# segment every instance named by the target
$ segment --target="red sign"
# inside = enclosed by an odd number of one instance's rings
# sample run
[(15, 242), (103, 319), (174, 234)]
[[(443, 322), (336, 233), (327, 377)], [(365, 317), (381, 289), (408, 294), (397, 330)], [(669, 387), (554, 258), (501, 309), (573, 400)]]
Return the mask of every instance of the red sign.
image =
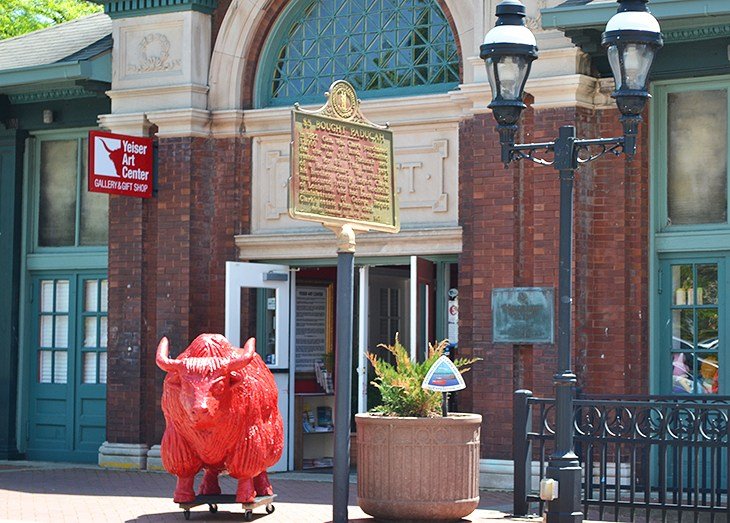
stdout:
[(89, 131), (89, 163), (88, 191), (137, 197), (148, 198), (152, 197), (153, 179), (153, 142), (151, 138), (122, 135), (99, 131)]

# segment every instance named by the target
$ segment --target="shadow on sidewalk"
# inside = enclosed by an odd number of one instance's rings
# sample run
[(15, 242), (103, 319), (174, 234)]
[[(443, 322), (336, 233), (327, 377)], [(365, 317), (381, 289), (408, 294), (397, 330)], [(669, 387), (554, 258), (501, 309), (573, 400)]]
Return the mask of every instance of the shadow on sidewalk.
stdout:
[[(229, 511), (219, 510), (216, 514), (211, 514), (206, 511), (201, 510), (191, 512), (190, 522), (215, 521), (233, 521), (242, 522), (244, 514), (243, 511)], [(164, 512), (152, 514), (146, 514), (133, 519), (126, 520), (125, 523), (138, 523), (176, 521), (181, 522), (185, 521), (181, 510), (176, 512)], [(276, 523), (276, 513), (269, 515), (262, 513), (254, 513), (252, 521), (272, 522)], [(369, 523), (375, 523), (374, 519), (356, 521), (366, 521)]]

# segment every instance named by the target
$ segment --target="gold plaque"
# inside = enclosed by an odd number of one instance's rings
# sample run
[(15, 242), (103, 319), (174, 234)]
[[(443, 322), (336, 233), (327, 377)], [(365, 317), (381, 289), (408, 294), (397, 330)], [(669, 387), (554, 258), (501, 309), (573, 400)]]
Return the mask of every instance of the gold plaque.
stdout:
[(327, 105), (316, 111), (305, 111), (296, 106), (292, 113), (292, 135), (291, 176), (289, 180), (289, 212), (292, 218), (320, 222), (327, 226), (350, 225), (357, 230), (376, 230), (396, 233), (399, 229), (398, 209), (394, 181), (393, 147), (392, 132), (385, 126), (380, 126), (368, 121), (361, 113), (354, 88), (346, 81), (337, 81), (331, 85)]

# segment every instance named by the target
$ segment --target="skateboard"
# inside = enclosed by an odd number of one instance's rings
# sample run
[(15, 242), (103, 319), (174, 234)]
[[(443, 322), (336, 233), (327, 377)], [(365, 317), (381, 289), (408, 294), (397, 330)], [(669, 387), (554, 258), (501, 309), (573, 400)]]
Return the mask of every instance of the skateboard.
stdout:
[[(179, 503), (179, 507), (183, 509), (183, 515), (186, 520), (190, 520), (190, 509), (199, 506), (207, 504), (210, 512), (213, 513), (218, 512), (218, 504), (236, 504), (235, 495), (229, 494), (223, 494), (219, 495), (197, 495), (194, 501), (185, 503)], [(275, 509), (273, 502), (276, 497), (276, 494), (268, 496), (262, 496), (256, 497), (252, 503), (242, 503), (241, 505), (244, 510), (244, 521), (253, 521), (253, 510), (261, 506), (265, 506), (266, 513), (269, 514), (273, 513)]]

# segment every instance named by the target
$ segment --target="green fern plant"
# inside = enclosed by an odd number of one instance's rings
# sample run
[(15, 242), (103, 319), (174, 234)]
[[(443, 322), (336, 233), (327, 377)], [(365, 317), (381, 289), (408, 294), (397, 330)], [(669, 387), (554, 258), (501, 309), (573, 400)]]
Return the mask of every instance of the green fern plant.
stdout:
[[(397, 333), (393, 345), (381, 344), (377, 346), (384, 349), (394, 356), (395, 364), (391, 364), (369, 351), (367, 357), (373, 366), (376, 377), (372, 384), (380, 390), (382, 403), (370, 412), (388, 416), (417, 417), (435, 417), (441, 414), (441, 393), (424, 389), (421, 386), (430, 368), (443, 353), (448, 344), (448, 340), (443, 340), (435, 345), (429, 344), (429, 351), (428, 358), (421, 363), (410, 360), (410, 355), (400, 342)], [(470, 366), (481, 358), (458, 358), (453, 363), (462, 374), (470, 370)]]

